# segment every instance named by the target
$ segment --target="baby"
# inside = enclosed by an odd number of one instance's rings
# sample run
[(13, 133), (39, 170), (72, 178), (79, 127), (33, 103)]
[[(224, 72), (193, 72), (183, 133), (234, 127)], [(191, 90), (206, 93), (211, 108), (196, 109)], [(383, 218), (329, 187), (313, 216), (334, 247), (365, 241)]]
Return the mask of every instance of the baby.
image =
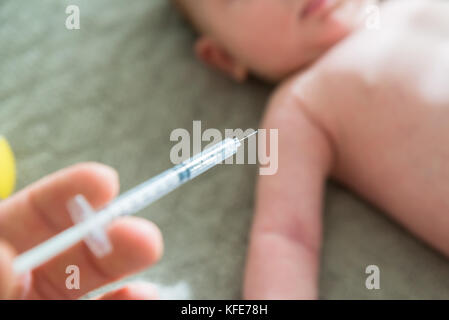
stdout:
[(270, 101), (261, 127), (268, 129), (279, 129), (279, 172), (272, 176), (261, 176), (258, 181), (255, 219), (251, 236), (243, 296), (248, 299), (317, 299), (321, 229), (322, 201), (326, 178), (333, 177), (389, 213), (412, 232), (443, 253), (449, 256), (449, 18), (449, 1), (392, 0), (381, 4), (381, 28), (374, 30), (341, 19), (341, 5), (348, 6), (348, 1), (312, 0), (177, 0), (178, 4), (200, 33), (194, 50), (200, 59), (239, 81), (244, 81), (250, 73), (271, 81), (282, 81)]

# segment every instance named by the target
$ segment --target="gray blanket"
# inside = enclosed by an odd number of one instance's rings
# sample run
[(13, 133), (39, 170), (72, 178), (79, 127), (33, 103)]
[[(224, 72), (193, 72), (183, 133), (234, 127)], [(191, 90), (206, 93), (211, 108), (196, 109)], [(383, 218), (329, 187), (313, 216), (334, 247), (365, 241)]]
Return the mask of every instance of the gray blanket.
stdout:
[[(174, 128), (192, 129), (192, 120), (201, 120), (204, 128), (257, 128), (271, 87), (252, 81), (244, 85), (235, 84), (216, 73), (208, 70), (195, 60), (191, 50), (193, 35), (165, 0), (73, 0), (69, 1), (35, 0), (3, 0), (0, 4), (0, 133), (8, 137), (16, 153), (20, 188), (56, 170), (81, 161), (98, 161), (115, 167), (120, 172), (123, 191), (171, 166), (169, 152), (174, 143), (168, 138)], [(144, 279), (160, 285), (163, 298), (182, 298), (227, 299), (241, 297), (241, 287), (249, 229), (253, 212), (253, 194), (257, 167), (239, 165), (219, 167), (158, 202), (139, 214), (158, 223), (165, 237), (165, 255), (159, 265), (127, 280)], [(335, 183), (329, 183), (324, 216), (325, 228), (320, 290), (322, 299), (449, 298), (449, 264), (446, 259), (416, 239), (376, 209)], [(65, 9), (68, 4), (79, 5), (81, 12), (81, 30), (71, 32), (65, 28)], [(372, 264), (379, 265), (381, 272), (381, 289), (370, 291), (365, 288), (365, 267)]]

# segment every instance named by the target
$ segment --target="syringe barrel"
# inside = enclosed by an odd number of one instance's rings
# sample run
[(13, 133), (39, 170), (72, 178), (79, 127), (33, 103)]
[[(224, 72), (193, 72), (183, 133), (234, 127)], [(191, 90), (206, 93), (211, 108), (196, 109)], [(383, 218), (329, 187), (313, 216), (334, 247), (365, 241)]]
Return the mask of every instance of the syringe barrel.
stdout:
[(241, 144), (238, 139), (227, 138), (189, 159), (169, 170), (132, 189), (118, 198), (111, 206), (111, 211), (110, 215), (117, 216), (129, 215), (141, 210), (153, 202), (161, 198), (183, 184), (198, 176), (232, 156), (236, 153)]
[(235, 139), (228, 138), (217, 144), (216, 144), (202, 152), (198, 154), (192, 158), (184, 162), (177, 167), (179, 171), (181, 181), (184, 181), (185, 179), (190, 180), (200, 175), (210, 169), (216, 165), (221, 163), (228, 158), (234, 155), (237, 151), (241, 144), (239, 140), (235, 138)]

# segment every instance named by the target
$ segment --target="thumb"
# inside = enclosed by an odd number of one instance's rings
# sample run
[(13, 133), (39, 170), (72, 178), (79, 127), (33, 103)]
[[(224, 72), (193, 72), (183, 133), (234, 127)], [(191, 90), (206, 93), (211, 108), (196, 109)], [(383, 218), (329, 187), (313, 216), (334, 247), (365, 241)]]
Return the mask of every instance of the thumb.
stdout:
[(6, 299), (11, 298), (14, 289), (15, 281), (15, 276), (13, 270), (13, 261), (15, 254), (14, 250), (10, 247), (7, 243), (0, 241), (0, 299)]

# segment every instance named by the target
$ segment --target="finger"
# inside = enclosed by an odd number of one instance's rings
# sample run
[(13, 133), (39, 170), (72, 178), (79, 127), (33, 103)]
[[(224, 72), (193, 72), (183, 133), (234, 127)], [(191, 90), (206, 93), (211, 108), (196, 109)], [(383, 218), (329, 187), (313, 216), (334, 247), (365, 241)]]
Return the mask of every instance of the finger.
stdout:
[(22, 252), (31, 248), (73, 224), (67, 210), (66, 205), (68, 201), (78, 194), (83, 194), (95, 208), (102, 207), (117, 195), (119, 187), (117, 172), (106, 166), (94, 163), (84, 163), (60, 171), (43, 179), (20, 192), (16, 195), (0, 204), (0, 233), (4, 239), (13, 245), (18, 253)]
[(129, 284), (119, 289), (111, 291), (96, 298), (98, 300), (155, 300), (159, 298), (156, 288), (152, 285), (144, 282), (136, 283)]
[[(153, 264), (159, 260), (163, 250), (161, 231), (152, 223), (142, 218), (128, 217), (113, 222), (108, 229), (108, 235), (113, 246), (113, 252), (109, 255), (100, 259), (94, 256), (83, 242), (78, 244), (59, 256), (33, 271), (33, 288), (28, 298), (37, 299), (75, 299), (97, 288), (139, 271)], [(70, 275), (66, 273), (67, 267), (71, 265), (77, 266), (79, 271), (79, 289), (71, 290), (67, 288), (66, 281)]]
[(0, 299), (7, 299), (12, 298), (12, 295), (16, 280), (14, 275), (12, 266), (15, 253), (11, 246), (3, 242), (0, 242)]

